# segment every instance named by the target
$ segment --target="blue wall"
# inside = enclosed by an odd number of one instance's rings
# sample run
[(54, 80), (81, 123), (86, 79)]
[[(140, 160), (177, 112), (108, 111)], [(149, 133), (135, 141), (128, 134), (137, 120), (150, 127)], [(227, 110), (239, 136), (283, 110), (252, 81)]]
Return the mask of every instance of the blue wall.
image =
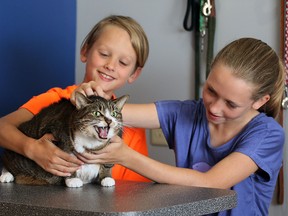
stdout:
[(76, 33), (76, 0), (0, 0), (0, 117), (9, 113), (15, 110), (33, 96), (44, 92), (50, 88), (55, 86), (64, 87), (75, 83), (75, 55)]

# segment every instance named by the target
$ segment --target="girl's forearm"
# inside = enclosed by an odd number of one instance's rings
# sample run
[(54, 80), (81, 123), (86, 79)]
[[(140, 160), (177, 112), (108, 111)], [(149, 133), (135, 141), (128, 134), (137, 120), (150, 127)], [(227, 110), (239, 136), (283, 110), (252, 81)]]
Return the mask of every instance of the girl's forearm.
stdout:
[(124, 124), (128, 126), (143, 128), (151, 129), (154, 128), (158, 128), (161, 126), (160, 125), (155, 104), (151, 103), (152, 104), (125, 104), (123, 109), (122, 112)]
[(196, 186), (209, 187), (209, 183), (205, 178), (205, 174), (191, 169), (181, 168), (165, 164), (152, 159), (141, 154), (135, 151), (131, 150), (132, 151), (125, 158), (122, 165), (128, 168), (133, 170), (138, 173), (158, 183), (174, 184), (181, 185), (192, 186)]

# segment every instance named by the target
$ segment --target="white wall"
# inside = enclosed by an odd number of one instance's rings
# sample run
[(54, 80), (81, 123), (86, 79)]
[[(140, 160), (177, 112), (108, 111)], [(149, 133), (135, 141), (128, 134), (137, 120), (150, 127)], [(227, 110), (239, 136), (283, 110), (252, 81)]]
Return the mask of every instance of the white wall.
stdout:
[[(150, 53), (148, 61), (140, 78), (133, 84), (119, 91), (118, 95), (129, 93), (131, 97), (130, 102), (150, 102), (161, 99), (177, 99), (181, 100), (193, 98), (194, 92), (194, 57), (192, 33), (184, 31), (182, 25), (187, 1), (171, 0), (124, 0), (120, 1), (110, 0), (78, 0), (77, 3), (77, 53), (78, 54), (80, 45), (85, 36), (94, 24), (104, 17), (113, 14), (120, 14), (130, 16), (134, 18), (142, 25), (148, 36), (150, 43)], [(270, 0), (216, 0), (216, 30), (214, 51), (217, 52), (225, 45), (229, 42), (240, 37), (255, 37), (261, 39), (274, 48), (277, 52), (279, 51), (280, 25), (280, 1)], [(172, 152), (168, 148), (149, 145), (149, 150), (150, 156), (164, 162), (174, 164), (174, 157)], [(288, 215), (287, 200), (283, 206), (272, 204), (269, 215)], [(84, 75), (84, 68), (77, 55), (76, 68), (76, 81), (81, 82)], [(285, 190), (285, 199), (287, 198), (287, 193)], [(286, 178), (285, 185), (288, 189)], [(284, 157), (287, 158), (286, 152)]]

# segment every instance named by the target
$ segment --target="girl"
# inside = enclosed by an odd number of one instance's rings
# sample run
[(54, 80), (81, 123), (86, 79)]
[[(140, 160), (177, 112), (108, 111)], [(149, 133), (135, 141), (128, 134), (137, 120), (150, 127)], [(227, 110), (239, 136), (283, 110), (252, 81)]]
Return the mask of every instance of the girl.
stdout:
[[(279, 113), (283, 92), (285, 71), (281, 61), (275, 52), (264, 42), (251, 38), (242, 38), (229, 44), (221, 50), (213, 61), (210, 73), (203, 89), (203, 98), (198, 101), (193, 100), (183, 101), (159, 101), (153, 104), (131, 105), (125, 105), (123, 112), (124, 121), (128, 124), (136, 127), (155, 128), (161, 127), (168, 143), (170, 148), (174, 150), (176, 158), (176, 167), (160, 163), (136, 152), (130, 148), (118, 137), (113, 138), (111, 145), (93, 155), (86, 154), (79, 157), (83, 160), (100, 163), (118, 163), (135, 171), (159, 183), (163, 183), (216, 188), (231, 188), (237, 192), (238, 200), (238, 206), (231, 210), (219, 213), (219, 215), (268, 215), (268, 209), (271, 201), (279, 170), (281, 166), (284, 141), (284, 132), (282, 128), (274, 119)], [(78, 91), (86, 92), (82, 88)]]

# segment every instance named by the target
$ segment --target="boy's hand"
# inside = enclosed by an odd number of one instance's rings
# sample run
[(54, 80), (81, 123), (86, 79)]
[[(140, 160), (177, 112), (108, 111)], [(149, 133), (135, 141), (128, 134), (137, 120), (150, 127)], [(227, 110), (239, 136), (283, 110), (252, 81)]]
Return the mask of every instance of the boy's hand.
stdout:
[(111, 96), (105, 93), (102, 88), (98, 85), (97, 85), (95, 81), (89, 81), (91, 82), (81, 84), (72, 92), (70, 100), (75, 106), (75, 93), (76, 91), (81, 93), (86, 96), (96, 95), (110, 100)]
[(55, 138), (50, 134), (45, 134), (43, 137), (35, 141), (29, 150), (30, 151), (29, 156), (29, 158), (33, 160), (46, 171), (49, 172), (54, 175), (61, 176), (70, 176), (72, 172), (73, 173), (80, 168), (80, 166), (84, 163), (76, 157), (67, 153), (63, 151), (52, 143), (52, 140)]

